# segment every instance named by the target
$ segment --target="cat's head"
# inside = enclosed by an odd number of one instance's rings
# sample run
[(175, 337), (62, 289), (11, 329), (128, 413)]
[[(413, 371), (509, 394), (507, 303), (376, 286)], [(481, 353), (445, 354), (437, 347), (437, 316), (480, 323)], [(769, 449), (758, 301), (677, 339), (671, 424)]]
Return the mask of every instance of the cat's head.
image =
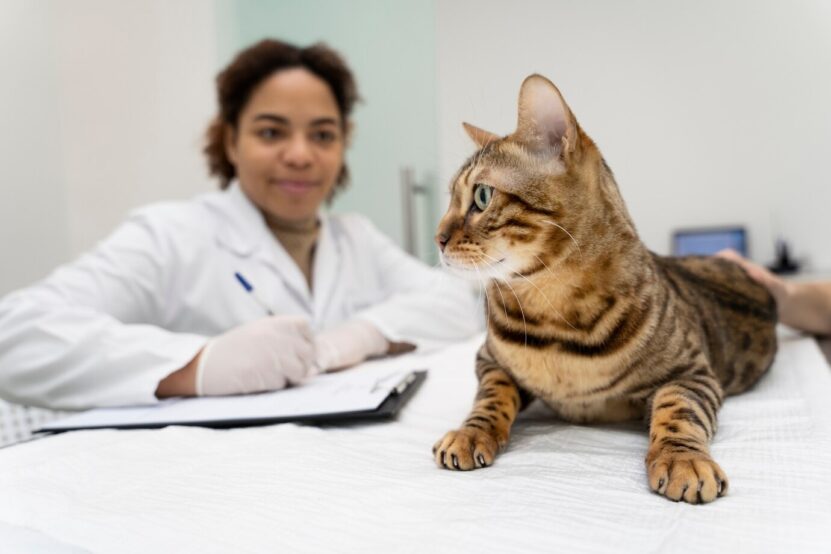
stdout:
[(510, 280), (555, 265), (579, 263), (602, 228), (609, 203), (598, 190), (605, 178), (611, 179), (611, 174), (591, 140), (581, 129), (557, 88), (541, 75), (531, 75), (523, 82), (519, 97), (517, 129), (510, 135), (501, 137), (468, 124), (463, 127), (480, 148), (460, 169), (451, 184), (450, 206), (438, 226), (436, 240), (442, 252), (442, 262), (456, 273), (469, 278)]

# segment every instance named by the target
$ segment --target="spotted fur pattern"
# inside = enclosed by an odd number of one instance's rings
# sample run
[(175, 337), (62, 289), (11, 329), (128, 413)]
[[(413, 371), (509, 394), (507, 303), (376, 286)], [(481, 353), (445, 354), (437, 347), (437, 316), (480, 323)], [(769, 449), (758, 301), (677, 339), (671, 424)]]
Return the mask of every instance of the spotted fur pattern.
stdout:
[[(574, 422), (611, 422), (642, 418), (648, 421), (650, 444), (645, 460), (650, 489), (669, 498), (694, 503), (709, 502), (726, 493), (729, 481), (708, 450), (717, 429), (717, 413), (726, 395), (741, 393), (754, 384), (770, 366), (776, 350), (774, 301), (766, 289), (752, 281), (741, 268), (728, 260), (701, 257), (669, 258), (651, 253), (640, 241), (612, 173), (591, 139), (583, 132), (554, 84), (535, 74), (522, 83), (517, 131), (503, 138), (466, 124), (465, 129), (480, 147), (452, 180), (450, 205), (439, 226), (437, 238), (447, 268), (485, 283), (488, 333), (475, 361), (479, 387), (471, 413), (459, 429), (448, 433), (433, 446), (436, 463), (445, 469), (466, 470), (487, 467), (507, 444), (517, 413), (534, 397), (544, 401), (563, 419)], [(475, 201), (482, 186), (493, 192), (484, 208)]]

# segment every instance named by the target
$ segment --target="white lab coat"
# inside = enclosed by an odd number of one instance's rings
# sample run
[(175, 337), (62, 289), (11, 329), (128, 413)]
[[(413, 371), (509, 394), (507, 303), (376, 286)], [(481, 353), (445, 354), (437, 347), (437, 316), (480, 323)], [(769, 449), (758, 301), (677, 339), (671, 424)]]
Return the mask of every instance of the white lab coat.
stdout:
[(266, 227), (262, 215), (235, 183), (225, 191), (207, 194), (188, 201), (157, 204), (139, 210), (91, 252), (56, 271), (40, 283), (9, 295), (0, 302), (0, 396), (13, 402), (62, 409), (153, 403), (159, 381), (191, 360), (210, 337), (265, 315), (263, 308), (243, 288), (233, 274), (239, 271), (276, 313), (305, 315), (316, 332), (353, 317), (366, 318), (391, 341), (407, 341), (425, 349), (465, 338), (478, 330), (480, 320), (474, 294), (468, 285), (407, 255), (360, 215), (320, 215), (321, 227), (313, 265), (313, 292), (293, 260)]

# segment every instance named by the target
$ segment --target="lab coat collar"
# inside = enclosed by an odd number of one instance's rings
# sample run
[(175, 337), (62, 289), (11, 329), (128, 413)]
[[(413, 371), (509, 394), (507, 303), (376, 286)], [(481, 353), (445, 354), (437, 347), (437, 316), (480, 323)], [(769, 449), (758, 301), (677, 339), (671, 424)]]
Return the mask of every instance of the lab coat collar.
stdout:
[(245, 257), (251, 256), (255, 250), (259, 249), (265, 238), (265, 234), (268, 230), (263, 216), (259, 209), (254, 205), (241, 189), (236, 181), (232, 181), (226, 190), (221, 193), (217, 203), (225, 224), (218, 227), (216, 237), (218, 242), (238, 255)]
[(310, 313), (314, 313), (316, 318), (322, 315), (333, 292), (340, 265), (340, 257), (332, 231), (329, 217), (321, 210), (318, 214), (320, 228), (314, 256), (312, 277), (314, 292), (314, 301), (305, 278), (302, 273), (288, 253), (270, 231), (260, 210), (247, 196), (236, 181), (233, 181), (221, 196), (221, 208), (226, 224), (217, 229), (217, 241), (241, 257), (255, 257), (270, 266), (278, 273), (285, 284), (306, 306)]

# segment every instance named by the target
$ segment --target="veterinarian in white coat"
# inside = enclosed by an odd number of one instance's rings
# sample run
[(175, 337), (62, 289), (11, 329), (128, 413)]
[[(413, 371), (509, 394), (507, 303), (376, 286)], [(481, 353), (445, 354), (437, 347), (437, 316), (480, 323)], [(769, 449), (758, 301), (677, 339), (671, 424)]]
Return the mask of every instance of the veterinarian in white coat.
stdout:
[(404, 346), (430, 347), (465, 338), (477, 330), (477, 305), (468, 286), (408, 256), (361, 216), (328, 216), (318, 209), (344, 177), (343, 153), (348, 132), (348, 115), (356, 96), (351, 75), (334, 52), (321, 46), (302, 49), (275, 41), (264, 41), (243, 52), (218, 78), (221, 113), (209, 130), (207, 152), (212, 171), (222, 179), (226, 189), (183, 202), (164, 203), (140, 209), (92, 251), (31, 287), (11, 294), (0, 302), (0, 395), (13, 402), (64, 409), (147, 403), (172, 395), (217, 395), (273, 390), (308, 378), (316, 372), (344, 368), (374, 356), (392, 353)]

